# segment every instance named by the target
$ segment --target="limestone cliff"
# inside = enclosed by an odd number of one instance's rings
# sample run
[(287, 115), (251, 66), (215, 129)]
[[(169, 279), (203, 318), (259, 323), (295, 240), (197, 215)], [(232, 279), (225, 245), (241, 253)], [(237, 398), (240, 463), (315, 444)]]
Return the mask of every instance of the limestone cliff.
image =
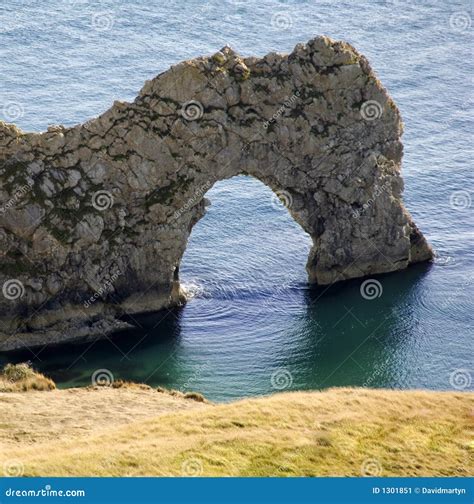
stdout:
[(251, 174), (274, 190), (287, 206), (290, 214), (314, 240), (307, 266), (309, 281), (321, 284), (397, 270), (432, 257), (432, 251), (407, 212), (401, 198), (403, 183), (400, 173), (402, 123), (398, 109), (372, 71), (367, 60), (348, 44), (319, 36), (286, 55), (272, 53), (262, 58), (243, 58), (227, 47), (213, 55), (181, 63), (146, 83), (133, 103), (117, 102), (101, 116), (75, 127), (52, 126), (44, 133), (24, 133), (13, 125), (0, 122), (0, 252), (2, 256), (0, 271), (0, 350), (105, 334), (126, 324), (119, 317), (171, 306), (179, 302), (179, 264), (193, 225), (205, 214), (205, 193), (215, 182), (240, 174)]

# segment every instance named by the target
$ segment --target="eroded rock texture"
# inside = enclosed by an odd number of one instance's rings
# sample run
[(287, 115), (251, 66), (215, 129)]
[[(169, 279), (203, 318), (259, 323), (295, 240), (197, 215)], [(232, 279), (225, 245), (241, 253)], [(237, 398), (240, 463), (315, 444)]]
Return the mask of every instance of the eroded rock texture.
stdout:
[(400, 175), (402, 122), (396, 106), (373, 73), (367, 60), (349, 45), (319, 36), (287, 55), (272, 53), (263, 58), (243, 58), (227, 47), (212, 56), (183, 62), (146, 83), (133, 103), (117, 102), (99, 117), (77, 127), (51, 127), (42, 134), (22, 132), (13, 125), (0, 123), (0, 239), (1, 243), (0, 350), (101, 335), (125, 325), (118, 317), (172, 306), (180, 301), (178, 270), (191, 228), (205, 214), (205, 193), (215, 182), (240, 174), (250, 174), (269, 186), (285, 201), (292, 216), (312, 238), (314, 243), (307, 265), (309, 280), (320, 284), (402, 269), (411, 263), (430, 259), (433, 253), (401, 202), (403, 183)]

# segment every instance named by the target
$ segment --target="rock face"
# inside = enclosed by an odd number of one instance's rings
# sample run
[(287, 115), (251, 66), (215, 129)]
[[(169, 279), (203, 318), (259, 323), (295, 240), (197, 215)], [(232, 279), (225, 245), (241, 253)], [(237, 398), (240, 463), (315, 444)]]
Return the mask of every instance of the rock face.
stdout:
[(242, 173), (254, 176), (276, 192), (295, 219), (312, 238), (313, 246), (307, 263), (308, 281), (323, 284), (402, 269), (415, 262), (432, 259), (432, 251), (409, 215), (401, 199), (403, 183), (400, 173), (402, 123), (396, 106), (374, 74), (367, 60), (350, 45), (319, 36), (286, 55), (272, 53), (262, 58), (242, 58), (227, 46), (212, 56), (183, 62), (146, 83), (133, 103), (117, 102), (98, 118), (70, 128), (55, 126), (40, 134), (23, 132), (13, 125), (0, 122), (0, 255), (0, 350), (99, 336), (126, 325), (122, 316), (157, 310), (180, 303), (179, 266), (192, 227), (205, 214), (205, 192), (216, 182)]

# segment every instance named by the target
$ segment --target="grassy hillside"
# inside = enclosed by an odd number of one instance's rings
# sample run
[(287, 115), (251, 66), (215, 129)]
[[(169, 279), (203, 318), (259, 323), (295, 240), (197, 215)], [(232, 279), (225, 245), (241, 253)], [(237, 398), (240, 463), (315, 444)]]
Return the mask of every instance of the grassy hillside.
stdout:
[(474, 394), (415, 391), (396, 391), (341, 388), (318, 392), (295, 392), (219, 405), (205, 403), (157, 391), (145, 386), (131, 385), (122, 387), (0, 393), (0, 466), (11, 474), (72, 476), (83, 475), (108, 476), (169, 475), (242, 476), (405, 475), (468, 475), (472, 470), (473, 460), (472, 429)]

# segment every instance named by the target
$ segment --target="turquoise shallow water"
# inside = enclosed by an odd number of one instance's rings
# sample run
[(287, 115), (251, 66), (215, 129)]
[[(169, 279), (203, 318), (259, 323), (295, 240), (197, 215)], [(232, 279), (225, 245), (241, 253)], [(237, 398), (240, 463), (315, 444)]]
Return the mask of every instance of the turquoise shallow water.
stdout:
[(183, 59), (214, 52), (227, 43), (240, 53), (262, 55), (272, 50), (289, 51), (297, 44), (321, 33), (351, 42), (364, 53), (398, 105), (405, 121), (404, 156), (405, 201), (416, 221), (438, 253), (433, 265), (420, 265), (399, 273), (380, 277), (381, 295), (370, 301), (361, 297), (359, 280), (325, 289), (309, 289), (306, 283), (305, 265), (310, 240), (274, 199), (270, 190), (258, 181), (241, 176), (215, 185), (206, 195), (212, 202), (207, 215), (195, 226), (180, 272), (191, 298), (183, 309), (144, 318), (141, 328), (92, 345), (43, 350), (14, 357), (31, 359), (36, 366), (52, 375), (61, 386), (88, 384), (95, 369), (107, 369), (117, 378), (131, 379), (184, 390), (199, 390), (212, 399), (223, 400), (287, 389), (315, 389), (338, 385), (405, 388), (472, 389), (473, 235), (472, 108), (473, 102), (472, 15), (470, 2), (410, 0), (374, 1), (366, 2), (246, 0), (199, 2), (195, 0), (160, 2), (71, 0), (42, 2), (5, 0), (0, 9), (0, 115), (26, 130), (39, 131), (54, 123), (73, 124), (87, 120), (110, 106), (114, 99), (132, 100), (144, 81)]

